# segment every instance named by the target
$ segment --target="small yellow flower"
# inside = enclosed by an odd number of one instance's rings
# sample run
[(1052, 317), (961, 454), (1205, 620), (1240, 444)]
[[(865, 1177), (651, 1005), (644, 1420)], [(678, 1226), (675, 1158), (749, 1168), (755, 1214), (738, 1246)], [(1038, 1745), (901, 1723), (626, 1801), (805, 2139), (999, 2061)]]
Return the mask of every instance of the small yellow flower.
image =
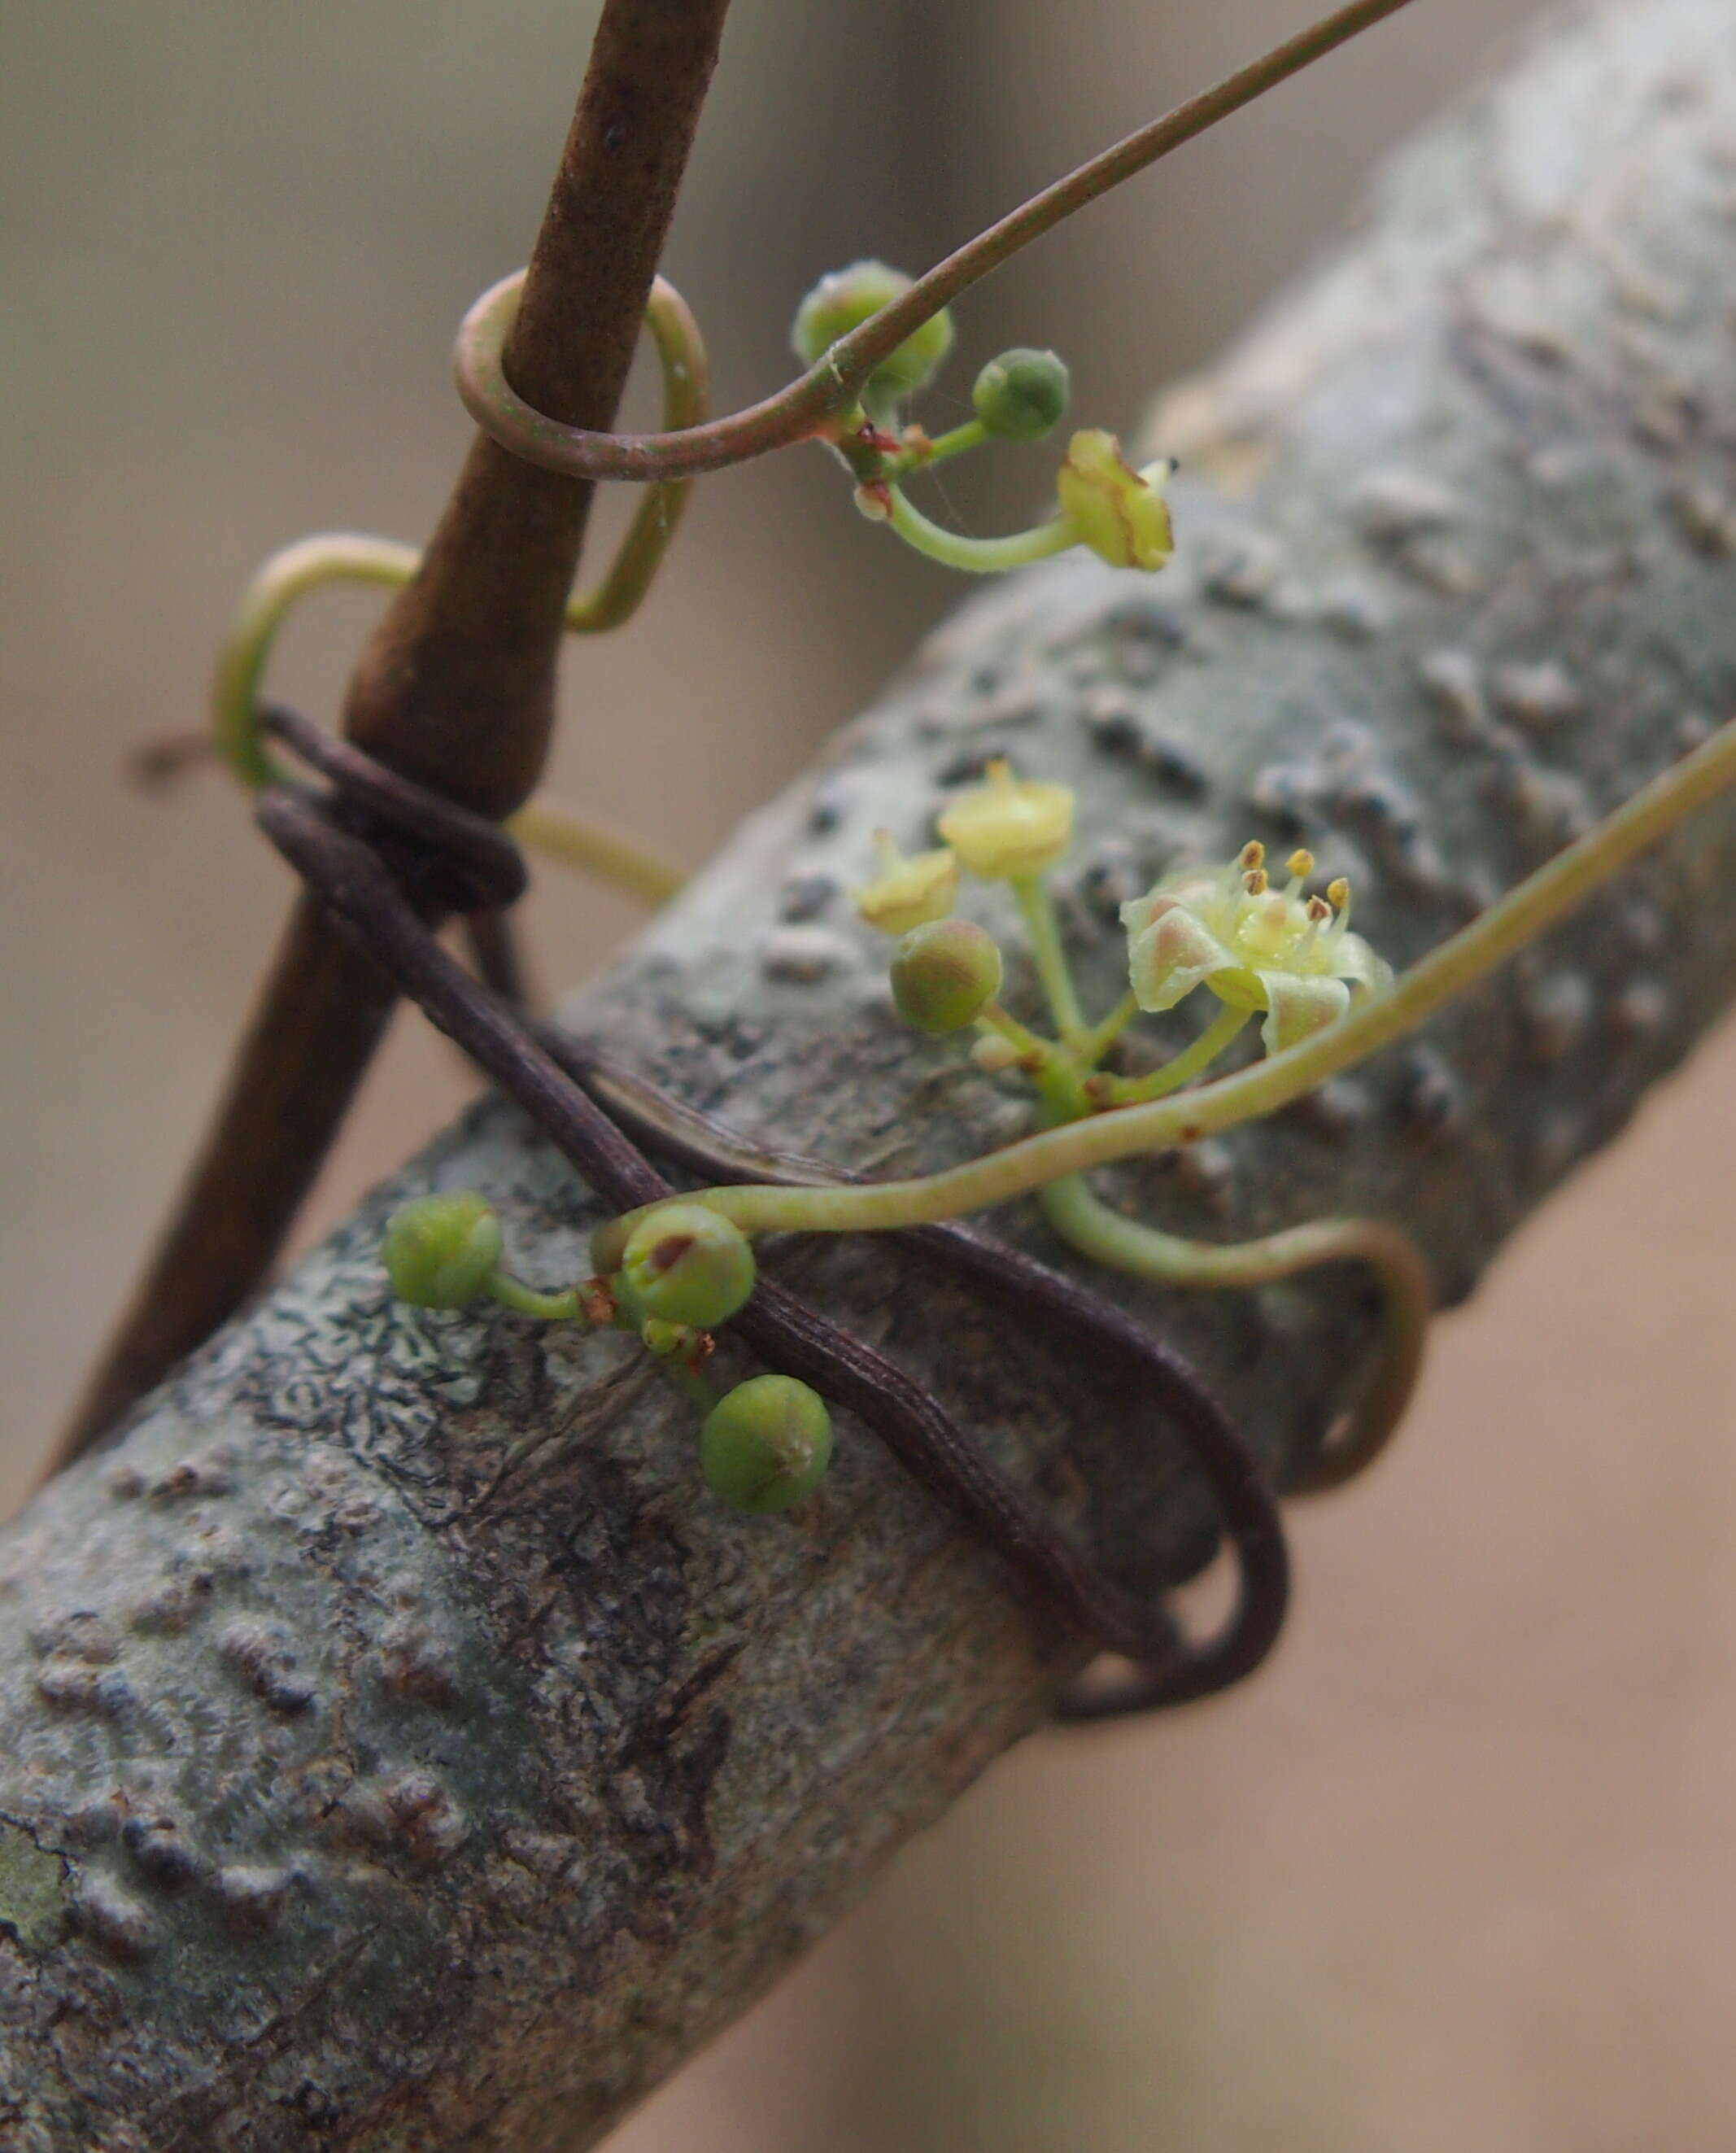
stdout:
[(1154, 572), (1164, 567), (1174, 549), (1170, 514), (1161, 491), (1175, 466), (1165, 458), (1138, 472), (1124, 462), (1116, 437), (1100, 429), (1074, 433), (1056, 483), (1061, 510), (1073, 527), (1076, 540), (1112, 566)]
[(874, 839), (881, 863), (881, 873), (869, 883), (851, 891), (851, 898), (860, 916), (881, 934), (900, 938), (916, 928), (947, 916), (953, 908), (959, 877), (959, 862), (945, 847), (907, 858), (901, 854), (888, 831), (876, 831)]
[(996, 760), (987, 765), (987, 783), (964, 794), (939, 817), (939, 831), (970, 873), (988, 880), (1022, 879), (1042, 872), (1063, 857), (1071, 842), (1075, 797), (1070, 788), (1053, 783), (1014, 778), (1006, 761)]
[(1393, 972), (1362, 936), (1348, 932), (1350, 892), (1342, 878), (1331, 885), (1327, 897), (1303, 898), (1302, 885), (1315, 865), (1311, 855), (1300, 851), (1289, 860), (1290, 880), (1282, 891), (1270, 888), (1262, 847), (1253, 842), (1227, 868), (1185, 870), (1122, 908), (1134, 991), (1142, 1010), (1167, 1010), (1202, 983), (1230, 1007), (1267, 1011), (1261, 1036), (1267, 1053), (1277, 1053), (1343, 1017), (1353, 998), (1385, 989)]

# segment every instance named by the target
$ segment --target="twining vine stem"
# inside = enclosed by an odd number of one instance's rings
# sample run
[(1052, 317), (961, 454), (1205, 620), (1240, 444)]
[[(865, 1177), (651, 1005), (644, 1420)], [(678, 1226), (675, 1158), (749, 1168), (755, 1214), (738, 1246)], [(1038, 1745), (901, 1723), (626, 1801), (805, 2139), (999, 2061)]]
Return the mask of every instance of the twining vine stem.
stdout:
[[(637, 441), (599, 430), (612, 421), (718, 47), (728, 0), (692, 0), (678, 10), (646, 0), (605, 0), (583, 92), (528, 272), (497, 286), (460, 338), (461, 389), (484, 425), (429, 548), (351, 677), (346, 728), (365, 749), (445, 794), (496, 814), (520, 807), (539, 778), (551, 728), (554, 657), (596, 475), (670, 481), (825, 429), (882, 357), (970, 284), (1088, 203), (1409, 1), (1355, 0), (1048, 188), (942, 262), (761, 411)], [(245, 1300), (264, 1276), (309, 1188), (378, 1043), (392, 1004), (375, 974), (330, 940), (318, 914), (297, 909), (199, 1157), (134, 1297), (53, 1456), (51, 1470), (79, 1453)], [(484, 945), (507, 961), (507, 940), (497, 926)]]
[(865, 324), (836, 343), (809, 371), (760, 403), (701, 426), (648, 435), (616, 434), (564, 425), (535, 408), (512, 388), (500, 361), (517, 306), (515, 277), (504, 278), (477, 300), (461, 327), (454, 363), (459, 393), (477, 424), (525, 461), (566, 475), (598, 480), (649, 481), (716, 471), (823, 433), (854, 403), (875, 367), (943, 308), (1035, 240), (1184, 144), (1407, 4), (1410, 0), (1352, 0), (1286, 42), (1129, 135), (1044, 189), (943, 259)]

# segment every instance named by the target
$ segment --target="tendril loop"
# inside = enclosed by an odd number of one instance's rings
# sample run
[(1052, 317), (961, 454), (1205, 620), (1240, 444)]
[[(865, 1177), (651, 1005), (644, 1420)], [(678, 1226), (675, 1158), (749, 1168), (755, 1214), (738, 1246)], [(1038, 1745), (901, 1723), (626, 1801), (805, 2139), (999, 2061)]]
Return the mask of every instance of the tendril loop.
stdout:
[(505, 380), (500, 361), (523, 272), (500, 280), (473, 305), (461, 328), (454, 358), (459, 392), (475, 421), (514, 453), (542, 468), (580, 479), (631, 481), (665, 481), (713, 471), (829, 431), (854, 402), (876, 365), (954, 299), (1033, 242), (1172, 150), (1407, 4), (1409, 0), (1350, 0), (1332, 13), (1107, 149), (1043, 190), (936, 265), (786, 387), (750, 407), (702, 425), (668, 421), (664, 431), (647, 435), (601, 432), (566, 425), (525, 403)]

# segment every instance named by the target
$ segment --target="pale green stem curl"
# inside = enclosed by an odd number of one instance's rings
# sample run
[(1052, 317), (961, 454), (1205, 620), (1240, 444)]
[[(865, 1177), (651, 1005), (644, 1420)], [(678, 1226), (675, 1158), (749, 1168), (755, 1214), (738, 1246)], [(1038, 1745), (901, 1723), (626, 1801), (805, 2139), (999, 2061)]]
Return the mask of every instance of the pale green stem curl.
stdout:
[(522, 1315), (541, 1321), (582, 1321), (583, 1314), (576, 1288), (551, 1294), (538, 1291), (503, 1270), (496, 1270), (490, 1276), (486, 1289), (490, 1296), (500, 1304)]
[[(284, 776), (265, 746), (259, 722), (260, 690), (270, 652), (285, 617), (301, 598), (327, 583), (349, 583), (397, 589), (411, 582), (421, 563), (417, 548), (358, 533), (317, 534), (282, 548), (259, 569), (220, 649), (212, 687), (211, 720), (218, 753), (245, 786), (253, 790)], [(674, 533), (693, 487), (691, 480), (670, 480), (653, 485), (642, 497), (613, 560), (595, 588), (569, 596), (563, 618), (567, 633), (592, 634), (622, 625), (641, 604)], [(554, 802), (539, 798), (510, 825), (521, 839), (655, 904), (679, 888), (682, 876), (637, 843), (596, 826)], [(657, 279), (643, 319), (660, 357), (665, 425), (686, 427), (703, 421), (708, 406), (708, 361), (697, 323), (673, 286)]]
[(219, 650), (212, 685), (211, 716), (216, 748), (234, 774), (251, 790), (273, 781), (282, 775), (266, 750), (258, 723), (259, 690), (271, 648), (285, 617), (302, 596), (324, 585), (341, 582), (398, 589), (409, 583), (419, 564), (420, 552), (408, 545), (360, 533), (317, 533), (280, 549), (256, 573)]
[(891, 527), (912, 548), (948, 567), (975, 573), (1000, 573), (1063, 552), (1078, 542), (1071, 520), (1059, 516), (1025, 531), (997, 537), (974, 537), (951, 532), (931, 521), (910, 502), (897, 485), (887, 487)]
[(1338, 1485), (1364, 1468), (1385, 1447), (1399, 1423), (1419, 1374), (1434, 1296), (1423, 1258), (1407, 1234), (1383, 1221), (1327, 1218), (1241, 1244), (1220, 1246), (1166, 1234), (1116, 1212), (1097, 1198), (1080, 1176), (1068, 1176), (1043, 1187), (1038, 1200), (1052, 1227), (1081, 1254), (1110, 1268), (1164, 1285), (1188, 1290), (1258, 1287), (1327, 1264), (1362, 1261), (1373, 1271), (1382, 1291), (1382, 1311), (1378, 1356), (1372, 1382), (1344, 1428), (1326, 1443), (1296, 1486), (1297, 1492), (1318, 1492)]

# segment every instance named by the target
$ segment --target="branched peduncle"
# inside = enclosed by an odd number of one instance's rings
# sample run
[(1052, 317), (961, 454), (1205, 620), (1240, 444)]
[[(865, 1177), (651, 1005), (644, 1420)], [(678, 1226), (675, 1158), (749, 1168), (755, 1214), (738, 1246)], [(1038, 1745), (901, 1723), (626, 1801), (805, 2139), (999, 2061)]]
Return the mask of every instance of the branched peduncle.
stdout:
[(1042, 1132), (986, 1157), (932, 1175), (850, 1190), (778, 1191), (733, 1187), (706, 1190), (700, 1197), (748, 1230), (854, 1231), (906, 1226), (962, 1216), (1012, 1200), (1056, 1179), (1164, 1147), (1193, 1142), (1277, 1110), (1409, 1033), (1573, 909), (1613, 873), (1736, 781), (1736, 720), (1732, 721), (1527, 878), (1494, 907), (1418, 962), (1387, 992), (1371, 996), (1339, 1022), (1266, 1060), (1176, 1099), (1129, 1107)]
[[(1094, 1167), (1214, 1134), (1277, 1110), (1416, 1028), (1580, 903), (1613, 873), (1736, 780), (1734, 720), (1398, 979), (1348, 927), (1351, 892), (1342, 880), (1308, 897), (1312, 855), (1296, 853), (1284, 888), (1273, 888), (1262, 847), (1251, 842), (1226, 869), (1182, 871), (1124, 908), (1136, 1005), (1165, 1010), (1204, 984), (1223, 1006), (1195, 1041), (1150, 1076), (1129, 1080), (1095, 1073), (1096, 1063), (1132, 1017), (1125, 1003), (1094, 1027), (1081, 1012), (1043, 878), (1071, 839), (1072, 799), (1063, 788), (1014, 779), (1003, 763), (941, 817), (941, 833), (966, 870), (1011, 885), (1058, 1038), (1041, 1039), (999, 1005), (1000, 959), (978, 927), (947, 921), (957, 884), (942, 853), (907, 863), (889, 848), (883, 877), (855, 893), (865, 919), (904, 936), (893, 966), (896, 999), (925, 1031), (977, 1030), (979, 1062), (1026, 1076), (1037, 1091), (1043, 1132), (984, 1158), (916, 1180), (847, 1187), (727, 1184), (700, 1191), (690, 1200), (714, 1209), (744, 1231), (899, 1231), (937, 1224), (1036, 1192), (1052, 1228), (1092, 1260), (1160, 1284), (1195, 1287), (1258, 1285), (1327, 1265), (1358, 1262), (1372, 1269), (1382, 1289), (1381, 1351), (1374, 1379), (1347, 1433), (1323, 1447), (1310, 1484), (1332, 1486), (1368, 1462), (1388, 1440), (1419, 1372), (1432, 1297), (1425, 1264), (1406, 1235), (1379, 1220), (1326, 1219), (1227, 1249), (1188, 1241), (1123, 1216), (1099, 1200), (1081, 1177)], [(1184, 1090), (1235, 1039), (1257, 1009), (1267, 1058), (1197, 1089)], [(594, 1253), (606, 1265), (644, 1214), (631, 1214), (599, 1232)], [(908, 896), (920, 868), (924, 924), (911, 929), (894, 898)]]
[[(957, 800), (938, 819), (945, 848), (907, 861), (881, 832), (881, 874), (853, 893), (865, 922), (901, 939), (890, 967), (895, 1004), (910, 1023), (931, 1035), (976, 1029), (975, 1061), (990, 1072), (1018, 1072), (1035, 1090), (1040, 1121), (1055, 1134), (1091, 1124), (1108, 1109), (1124, 1125), (1133, 1107), (1176, 1093), (1205, 1071), (1263, 1009), (1262, 1041), (1273, 1053), (1340, 1019), (1353, 997), (1387, 985), (1391, 974), (1360, 936), (1349, 934), (1350, 888), (1335, 880), (1323, 896), (1305, 894), (1316, 862), (1305, 850), (1292, 854), (1284, 887), (1275, 889), (1257, 842), (1219, 871), (1185, 870), (1122, 909), (1129, 938), (1130, 995), (1094, 1026), (1083, 1014), (1047, 883), (1047, 873), (1071, 843), (1074, 800), (1068, 788), (1014, 777), (1006, 762), (990, 761), (983, 786)], [(1123, 1218), (1100, 1204), (1076, 1172), (1043, 1178), (1042, 1205), (1053, 1230), (1089, 1260), (1160, 1284), (1195, 1289), (1261, 1285), (1327, 1265), (1359, 1262), (1373, 1270), (1382, 1291), (1380, 1349), (1374, 1376), (1346, 1433), (1322, 1444), (1313, 1470), (1317, 1484), (1334, 1484), (1378, 1454), (1396, 1426), (1419, 1372), (1432, 1298), (1424, 1264), (1406, 1235), (1376, 1220), (1331, 1219), (1227, 1249), (1185, 1240)], [(977, 924), (949, 916), (965, 871), (1009, 886), (1057, 1038), (1034, 1034), (999, 1003), (1003, 965), (992, 939)], [(1193, 1042), (1149, 1076), (1130, 1080), (1099, 1071), (1098, 1064), (1142, 1010), (1166, 1010), (1205, 984), (1223, 1006)], [(835, 1177), (793, 1192), (784, 1174), (785, 1195), (764, 1214), (809, 1220), (825, 1214)], [(761, 1215), (739, 1188), (705, 1192), (751, 1229)], [(877, 1217), (886, 1185), (856, 1190), (852, 1219)], [(600, 1261), (615, 1245), (612, 1229), (598, 1238)]]

